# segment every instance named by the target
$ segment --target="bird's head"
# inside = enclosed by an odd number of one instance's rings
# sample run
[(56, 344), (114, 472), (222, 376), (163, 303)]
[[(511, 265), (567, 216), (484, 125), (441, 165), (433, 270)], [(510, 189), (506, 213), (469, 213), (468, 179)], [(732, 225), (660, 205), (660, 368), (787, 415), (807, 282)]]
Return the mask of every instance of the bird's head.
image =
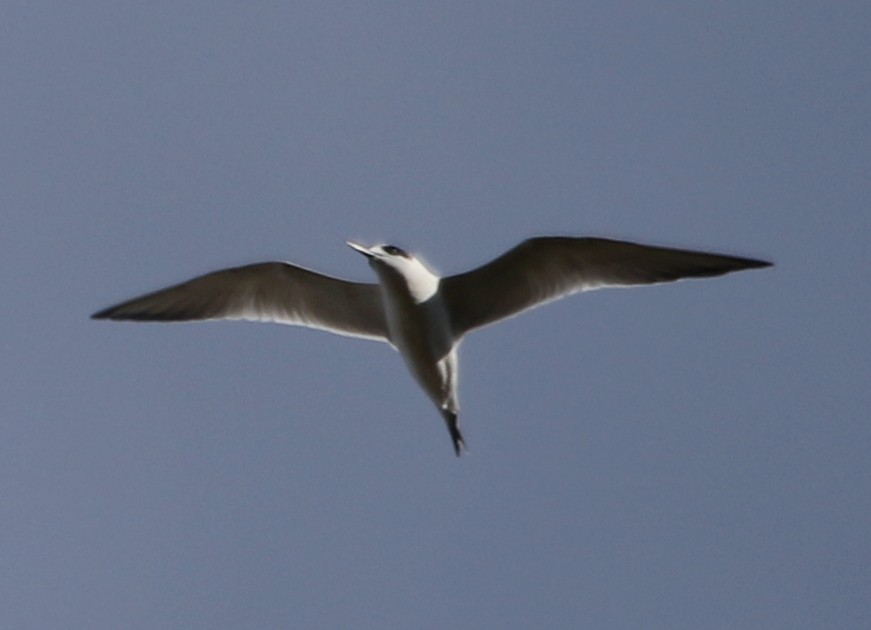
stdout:
[(402, 278), (417, 301), (422, 301), (432, 296), (437, 289), (439, 277), (430, 270), (420, 259), (393, 245), (378, 245), (367, 247), (348, 240), (347, 244), (356, 251), (367, 257), (369, 263), (380, 277), (386, 279), (397, 276)]

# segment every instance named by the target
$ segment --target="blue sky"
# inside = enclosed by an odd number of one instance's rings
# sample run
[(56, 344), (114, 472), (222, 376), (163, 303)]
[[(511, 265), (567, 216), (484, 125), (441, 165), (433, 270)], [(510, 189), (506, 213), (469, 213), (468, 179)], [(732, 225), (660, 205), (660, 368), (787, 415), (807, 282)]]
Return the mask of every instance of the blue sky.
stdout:
[[(0, 626), (12, 628), (779, 628), (862, 627), (871, 613), (871, 499), (868, 284), (871, 10), (861, 2), (661, 3), (10, 2), (0, 7), (0, 179), (3, 360), (0, 364)], [(418, 253), (445, 274), (483, 263), (526, 237), (544, 234), (598, 235), (767, 258), (777, 267), (708, 281), (580, 295), (469, 336), (461, 349), (461, 405), (470, 456), (455, 459), (441, 420), (394, 353), (380, 344), (289, 327), (231, 322), (168, 326), (93, 322), (87, 316), (100, 307), (216, 268), (280, 258), (354, 280), (372, 279), (371, 271), (343, 241), (390, 242)]]

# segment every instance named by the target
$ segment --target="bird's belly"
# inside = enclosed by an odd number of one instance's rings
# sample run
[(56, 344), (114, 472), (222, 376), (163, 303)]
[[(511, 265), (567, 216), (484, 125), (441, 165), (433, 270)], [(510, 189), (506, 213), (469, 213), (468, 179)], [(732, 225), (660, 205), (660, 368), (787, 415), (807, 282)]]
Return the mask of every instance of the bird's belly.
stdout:
[(413, 376), (437, 405), (442, 406), (449, 394), (450, 388), (449, 359), (452, 347), (450, 331), (446, 317), (430, 304), (392, 303), (386, 310), (388, 329), (391, 342), (401, 354)]
[(450, 332), (446, 318), (440, 316), (425, 305), (405, 304), (395, 304), (387, 310), (387, 321), (390, 340), (403, 355), (411, 355), (422, 358), (427, 358), (434, 362), (442, 358), (450, 351), (451, 345)]

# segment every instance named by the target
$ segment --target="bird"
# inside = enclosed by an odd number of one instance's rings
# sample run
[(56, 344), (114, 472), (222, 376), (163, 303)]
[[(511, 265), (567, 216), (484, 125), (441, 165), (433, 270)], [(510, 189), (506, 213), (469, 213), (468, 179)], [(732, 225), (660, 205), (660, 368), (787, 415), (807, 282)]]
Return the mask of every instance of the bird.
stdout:
[(367, 246), (348, 240), (347, 245), (364, 256), (378, 279), (375, 283), (348, 281), (285, 262), (263, 262), (219, 270), (110, 306), (91, 315), (93, 319), (170, 322), (236, 319), (282, 323), (319, 329), (342, 335), (384, 341), (399, 352), (412, 376), (438, 409), (448, 429), (456, 456), (468, 450), (459, 424), (458, 381), (458, 347), (467, 333), (575, 293), (609, 287), (628, 287), (723, 275), (731, 272), (772, 266), (768, 261), (723, 254), (672, 248), (597, 237), (541, 236), (528, 239), (480, 267), (454, 275), (439, 276), (421, 258), (391, 244)]

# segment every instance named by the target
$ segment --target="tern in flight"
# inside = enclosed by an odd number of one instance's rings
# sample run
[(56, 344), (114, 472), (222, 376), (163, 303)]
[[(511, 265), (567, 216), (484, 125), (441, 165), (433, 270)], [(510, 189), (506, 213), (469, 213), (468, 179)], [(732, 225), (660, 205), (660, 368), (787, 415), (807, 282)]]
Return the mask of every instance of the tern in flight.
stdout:
[(466, 333), (551, 301), (585, 290), (663, 283), (688, 278), (713, 277), (740, 270), (768, 267), (770, 262), (727, 255), (645, 245), (602, 238), (540, 237), (529, 239), (481, 267), (452, 276), (439, 277), (418, 258), (393, 245), (364, 246), (350, 241), (349, 246), (366, 257), (377, 277), (377, 283), (349, 282), (284, 262), (267, 262), (220, 270), (121, 303), (91, 315), (96, 319), (172, 322), (223, 319), (243, 319), (305, 326), (335, 333), (384, 341), (400, 353), (411, 373), (442, 414), (458, 457), (466, 448), (459, 426), (457, 388), (458, 346)]

